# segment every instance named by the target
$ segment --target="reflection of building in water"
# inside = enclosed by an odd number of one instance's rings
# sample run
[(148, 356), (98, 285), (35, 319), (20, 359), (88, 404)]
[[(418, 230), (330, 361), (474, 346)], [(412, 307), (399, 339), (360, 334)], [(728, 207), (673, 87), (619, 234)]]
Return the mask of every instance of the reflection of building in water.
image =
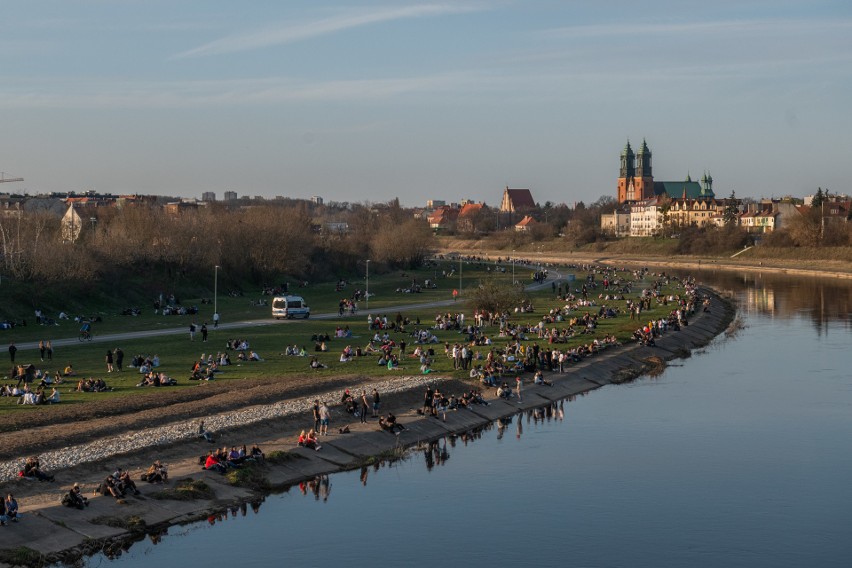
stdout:
[(744, 299), (743, 307), (745, 312), (750, 313), (759, 313), (771, 315), (775, 315), (776, 307), (776, 302), (774, 290), (767, 288), (760, 287), (756, 288), (747, 288), (744, 295)]
[(737, 308), (744, 313), (760, 313), (779, 318), (801, 318), (810, 320), (819, 333), (828, 332), (829, 325), (839, 323), (848, 328), (852, 328), (852, 286), (849, 281), (835, 278), (800, 277), (783, 274), (715, 271), (708, 270), (694, 273), (701, 282), (718, 290), (729, 291), (737, 298)]

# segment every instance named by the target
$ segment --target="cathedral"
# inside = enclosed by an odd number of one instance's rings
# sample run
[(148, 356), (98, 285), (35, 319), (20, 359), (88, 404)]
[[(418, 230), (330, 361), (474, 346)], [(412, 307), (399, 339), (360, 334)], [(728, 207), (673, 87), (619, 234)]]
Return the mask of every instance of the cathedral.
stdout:
[(660, 197), (664, 194), (673, 199), (710, 200), (715, 198), (712, 188), (712, 177), (706, 172), (701, 179), (701, 183), (695, 182), (688, 175), (685, 181), (678, 182), (662, 181), (654, 181), (652, 167), (652, 154), (644, 139), (638, 152), (634, 153), (628, 140), (620, 158), (620, 173), (618, 181), (618, 204), (634, 203)]

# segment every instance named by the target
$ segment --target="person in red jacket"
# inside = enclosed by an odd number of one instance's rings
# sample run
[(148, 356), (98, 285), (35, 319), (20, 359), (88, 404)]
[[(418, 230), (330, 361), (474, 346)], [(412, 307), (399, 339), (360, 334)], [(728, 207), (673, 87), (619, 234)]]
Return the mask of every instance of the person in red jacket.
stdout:
[(208, 454), (205, 463), (205, 470), (215, 471), (219, 473), (224, 474), (226, 470), (225, 466), (221, 464), (215, 453), (211, 450)]

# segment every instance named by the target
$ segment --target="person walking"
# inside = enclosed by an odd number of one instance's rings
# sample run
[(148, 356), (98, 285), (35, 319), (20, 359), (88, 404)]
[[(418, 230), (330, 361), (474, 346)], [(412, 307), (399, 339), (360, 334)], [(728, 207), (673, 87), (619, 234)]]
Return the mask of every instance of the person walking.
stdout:
[(197, 329), (197, 324), (194, 322), (192, 322), (189, 327), (190, 341), (194, 341), (195, 334)]
[(15, 361), (15, 356), (18, 349), (17, 348), (14, 342), (11, 342), (8, 349), (10, 355), (11, 361), (13, 364)]
[(516, 391), (518, 402), (522, 402), (521, 389), (522, 385), (522, 381), (520, 377), (518, 377), (520, 376), (516, 377)]
[(218, 311), (214, 312), (214, 313), (212, 317), (213, 321), (213, 325), (214, 329), (218, 327), (220, 319), (220, 315)]
[(40, 359), (43, 363), (45, 357), (46, 349), (44, 340), (40, 340), (38, 346), (39, 351), (40, 355)]
[(366, 390), (362, 390), (362, 393), (360, 399), (361, 404), (360, 413), (360, 419), (361, 423), (367, 423), (367, 414), (370, 407), (368, 402)]
[(320, 434), (328, 436), (328, 427), (330, 420), (330, 411), (326, 403), (324, 401), (319, 408), (320, 428)]
[(113, 353), (111, 350), (107, 350), (105, 357), (105, 360), (107, 368), (107, 372), (109, 373), (113, 372)]
[(48, 361), (52, 361), (52, 357), (53, 353), (52, 344), (50, 340), (47, 340), (45, 344), (46, 353)]
[(115, 365), (117, 372), (122, 372), (123, 368), (123, 360), (124, 356), (123, 352), (120, 348), (116, 348), (114, 353)]
[(201, 326), (200, 332), (201, 331), (202, 339), (203, 343), (207, 341), (208, 333), (208, 329), (205, 321), (205, 323)]

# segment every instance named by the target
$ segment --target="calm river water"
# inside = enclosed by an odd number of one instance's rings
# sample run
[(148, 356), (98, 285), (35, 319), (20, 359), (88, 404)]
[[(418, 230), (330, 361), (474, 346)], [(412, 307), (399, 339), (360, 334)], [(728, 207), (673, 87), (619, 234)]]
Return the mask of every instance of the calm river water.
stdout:
[(744, 327), (735, 338), (721, 338), (686, 361), (676, 362), (657, 378), (643, 378), (629, 385), (606, 387), (541, 413), (517, 416), (503, 426), (495, 425), (469, 441), (447, 440), (395, 464), (334, 475), (304, 488), (266, 498), (264, 502), (202, 523), (170, 529), (156, 545), (146, 538), (114, 562), (100, 556), (88, 560), (91, 566), (274, 566), (432, 566), (436, 565), (662, 567), (852, 566), (852, 355), (852, 285), (843, 282), (704, 273), (700, 280), (737, 295)]

